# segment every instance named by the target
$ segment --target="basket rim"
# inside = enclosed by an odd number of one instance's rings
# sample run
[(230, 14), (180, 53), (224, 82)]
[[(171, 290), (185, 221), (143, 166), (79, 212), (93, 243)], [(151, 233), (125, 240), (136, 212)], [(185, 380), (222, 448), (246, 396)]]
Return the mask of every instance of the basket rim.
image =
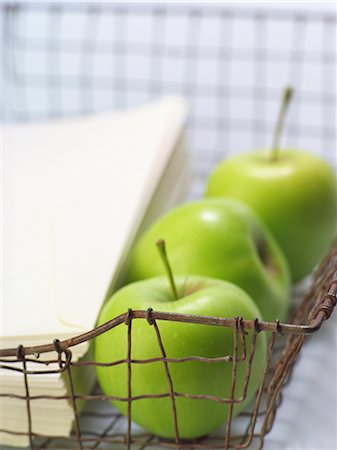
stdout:
[[(0, 349), (0, 358), (39, 354), (55, 351), (59, 352), (66, 352), (69, 348), (91, 340), (113, 328), (123, 323), (127, 325), (134, 319), (146, 319), (151, 326), (157, 320), (219, 326), (236, 329), (242, 333), (250, 331), (257, 333), (267, 331), (283, 335), (292, 335), (303, 336), (312, 334), (319, 330), (324, 322), (331, 316), (337, 303), (337, 238), (313, 275), (311, 286), (296, 311), (292, 323), (281, 322), (277, 320), (273, 322), (260, 321), (258, 318), (247, 320), (242, 317), (230, 318), (155, 311), (151, 308), (144, 310), (134, 310), (130, 309), (106, 322), (88, 331), (67, 339), (62, 340), (54, 339), (53, 343), (25, 347), (21, 345), (14, 348)], [(305, 317), (301, 314), (308, 304), (312, 306)]]
[[(242, 317), (229, 318), (208, 316), (192, 315), (155, 311), (150, 308), (147, 310), (129, 310), (122, 314), (89, 331), (62, 341), (55, 339), (53, 343), (26, 347), (20, 346), (20, 351), (27, 355), (45, 353), (55, 351), (55, 345), (57, 341), (58, 348), (64, 350), (93, 339), (113, 328), (121, 324), (128, 324), (130, 320), (139, 319), (145, 319), (151, 324), (152, 321), (158, 320), (198, 324), (233, 328), (239, 326), (241, 332), (254, 331), (258, 333), (264, 331), (271, 331), (278, 334), (297, 335), (307, 335), (312, 334), (319, 330), (324, 322), (330, 317), (337, 302), (337, 285), (333, 292), (327, 293), (320, 304), (315, 315), (308, 324), (300, 324), (282, 323), (278, 320), (271, 322), (260, 321), (256, 318), (255, 320), (246, 320)], [(0, 350), (0, 357), (17, 356), (18, 348), (17, 348), (3, 349)]]

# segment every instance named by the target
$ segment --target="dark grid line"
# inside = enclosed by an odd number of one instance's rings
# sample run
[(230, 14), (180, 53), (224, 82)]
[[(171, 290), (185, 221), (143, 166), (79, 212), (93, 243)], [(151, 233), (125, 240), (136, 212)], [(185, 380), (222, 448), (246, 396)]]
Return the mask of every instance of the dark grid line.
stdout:
[[(305, 34), (307, 22), (304, 17), (296, 17), (293, 21), (292, 40), (291, 61), (289, 78), (292, 85), (297, 86), (301, 85), (302, 67), (304, 58), (303, 51), (305, 39)], [(291, 112), (291, 118), (292, 124), (299, 124), (301, 116), (300, 105), (299, 100), (296, 101), (296, 95), (295, 93), (294, 106), (298, 108), (293, 108)], [(299, 146), (300, 135), (297, 128), (291, 137), (292, 146)], [(288, 141), (288, 137), (287, 126), (285, 126), (285, 141)]]
[[(252, 99), (259, 95), (265, 94), (267, 103), (280, 99), (280, 90), (275, 88), (270, 88), (256, 87), (255, 89), (242, 85), (224, 85), (218, 84), (214, 85), (200, 84), (198, 83), (196, 87), (198, 97), (218, 97), (218, 95), (230, 95), (241, 100), (247, 98)], [(298, 89), (297, 96), (299, 101), (314, 105), (327, 105), (334, 106), (336, 101), (336, 92), (330, 92), (326, 89), (323, 93), (306, 91)], [(72, 75), (62, 76), (62, 89), (72, 89), (77, 86), (84, 90), (89, 89), (92, 83), (92, 77), (85, 75), (78, 77)], [(44, 86), (49, 85), (53, 87), (58, 86), (58, 77), (54, 77), (51, 73), (48, 79), (38, 74), (29, 74), (25, 75), (26, 83), (33, 87)], [(119, 90), (125, 86), (125, 79), (117, 77), (101, 76), (96, 76), (94, 79), (95, 89), (107, 90), (113, 82)], [(145, 80), (134, 78), (128, 81), (128, 88), (135, 90), (146, 90), (149, 85), (155, 85), (159, 83), (157, 79)], [(179, 83), (171, 82), (167, 82), (166, 86), (168, 90), (178, 90), (182, 88)], [(23, 82), (23, 77), (20, 81)]]
[[(257, 9), (253, 7), (249, 7), (239, 10), (231, 5), (225, 8), (222, 6), (216, 6), (208, 9), (207, 5), (201, 6), (190, 5), (185, 3), (178, 6), (174, 4), (170, 6), (170, 14), (177, 16), (184, 16), (191, 11), (198, 13), (206, 13), (212, 17), (217, 16), (225, 11), (225, 14), (233, 15), (234, 14), (244, 18), (254, 19), (257, 13)], [(304, 12), (299, 10), (293, 9), (276, 10), (271, 9), (267, 6), (258, 8), (259, 13), (263, 12), (272, 18), (275, 18), (281, 21), (286, 21), (290, 20), (295, 16), (300, 18), (305, 17), (314, 22), (319, 21), (328, 20), (336, 24), (337, 18), (333, 12), (319, 10), (311, 11), (309, 10)], [(153, 5), (149, 3), (136, 2), (132, 4), (132, 13), (139, 15), (146, 14), (153, 9)], [(122, 2), (114, 3), (108, 3), (104, 5), (104, 10), (114, 13), (123, 13), (131, 7)], [(41, 3), (28, 2), (25, 4), (20, 4), (20, 8), (38, 11), (44, 10), (50, 8), (50, 5)], [(75, 2), (70, 2), (66, 5), (68, 10), (74, 12), (87, 8), (88, 3), (84, 2), (79, 3)], [(0, 6), (1, 7), (6, 7), (6, 3), (0, 5)]]
[[(4, 73), (4, 79), (8, 75), (7, 79), (12, 103), (12, 111), (16, 112), (16, 104), (21, 103), (21, 107), (24, 107), (27, 116), (29, 117), (29, 113), (26, 95), (23, 90), (24, 80), (19, 69), (17, 55), (11, 53), (11, 50), (17, 47), (16, 34), (15, 30), (19, 28), (17, 24), (19, 17), (18, 10), (18, 6), (11, 5), (7, 7), (5, 11), (4, 22), (5, 26), (3, 31), (9, 35), (5, 35), (4, 41), (4, 45), (8, 45), (5, 51), (5, 56), (9, 60), (4, 62), (4, 69), (8, 71)], [(14, 82), (18, 84), (18, 89), (15, 90)]]
[[(43, 53), (47, 45), (49, 51), (54, 51), (60, 49), (65, 53), (73, 53), (78, 54), (84, 45), (82, 40), (69, 39), (64, 40), (61, 35), (59, 43), (47, 36), (45, 39), (26, 37), (21, 34), (17, 33), (15, 37), (18, 48), (26, 48)], [(98, 54), (114, 52), (124, 54), (125, 52), (125, 46), (120, 38), (109, 41), (105, 41), (101, 40), (95, 50)], [(320, 64), (327, 60), (332, 62), (336, 62), (336, 56), (334, 52), (323, 48), (322, 51), (313, 50), (306, 53), (306, 59), (310, 62)], [(265, 48), (262, 58), (272, 61), (285, 62), (289, 62), (289, 52), (278, 49), (269, 50)], [(127, 49), (130, 54), (149, 55), (149, 47), (147, 43), (129, 41), (127, 45)], [(249, 59), (254, 61), (260, 57), (260, 54), (248, 49), (239, 48), (231, 55), (234, 60), (245, 60)], [(206, 46), (200, 48), (199, 53), (200, 59), (205, 60), (217, 58), (219, 49), (215, 47)], [(173, 45), (168, 42), (165, 45), (165, 55), (170, 58), (175, 58), (184, 52), (179, 46)], [(157, 46), (153, 46), (153, 54), (157, 56), (162, 54), (162, 47)], [(293, 55), (302, 56), (300, 51), (294, 51)], [(223, 19), (228, 19), (228, 14), (222, 14)], [(224, 54), (231, 49), (221, 49)], [(158, 19), (158, 12), (152, 15)], [(165, 17), (163, 11), (159, 17)], [(329, 20), (327, 24), (334, 26)], [(267, 20), (267, 15), (264, 19)], [(189, 53), (187, 48), (187, 55)]]
[[(189, 121), (189, 123), (191, 130), (195, 129), (195, 131), (218, 131), (219, 124), (223, 130), (228, 130), (243, 133), (252, 132), (264, 135), (266, 130), (271, 133), (274, 128), (274, 122), (257, 121), (253, 124), (248, 119), (234, 119), (230, 120), (220, 119), (217, 124), (212, 120), (207, 119), (207, 117), (196, 116), (192, 116)], [(289, 137), (301, 134), (306, 135), (307, 138), (314, 139), (319, 143), (323, 137), (330, 140), (333, 145), (335, 141), (335, 128), (314, 126), (309, 124), (299, 124), (297, 125), (288, 125), (287, 133)], [(201, 146), (195, 145), (195, 151), (198, 151), (200, 157), (203, 163), (206, 164), (213, 165), (206, 153), (211, 150)], [(44, 117), (45, 112), (42, 110), (40, 111), (36, 111), (31, 116), (31, 120), (38, 120)], [(23, 120), (26, 118), (25, 111), (17, 111), (17, 118)], [(69, 111), (69, 115), (72, 116), (76, 115), (78, 111), (76, 109)], [(194, 164), (198, 164), (197, 160)]]
[[(154, 97), (162, 94), (164, 87), (162, 83), (164, 72), (164, 56), (166, 56), (166, 45), (165, 41), (166, 33), (166, 11), (162, 8), (157, 8), (153, 11), (151, 19), (151, 40), (152, 42), (150, 50), (151, 56), (150, 71), (151, 77), (156, 80), (160, 80), (156, 83), (148, 83), (149, 88), (150, 98)], [(137, 55), (142, 52), (137, 51)], [(130, 48), (130, 55), (132, 51)]]
[(126, 105), (127, 94), (127, 90), (129, 87), (129, 80), (127, 80), (127, 76), (126, 57), (128, 53), (128, 47), (125, 40), (128, 26), (128, 16), (127, 11), (122, 10), (118, 10), (113, 20), (114, 30), (114, 35), (119, 37), (120, 41), (115, 43), (114, 48), (114, 54), (117, 56), (115, 66), (114, 64), (115, 73), (111, 75), (115, 75), (114, 80), (110, 81), (111, 84), (114, 88), (115, 102), (116, 108), (121, 108)]
[[(183, 92), (189, 103), (190, 103), (191, 109), (195, 108), (199, 99), (197, 92), (197, 82), (196, 75), (197, 77), (198, 51), (198, 40), (202, 17), (193, 11), (188, 14), (188, 22), (186, 28), (186, 35), (187, 43), (184, 48), (184, 68), (182, 84)], [(198, 196), (199, 186), (198, 180), (194, 179), (193, 178), (191, 188), (190, 186), (191, 197)], [(189, 125), (192, 131), (191, 116), (189, 119)], [(197, 160), (197, 153), (195, 157)]]
[(47, 79), (48, 105), (49, 115), (57, 117), (58, 115), (62, 114), (62, 81), (60, 71), (60, 45), (59, 41), (61, 34), (61, 27), (63, 10), (59, 6), (54, 6), (48, 18), (48, 29), (53, 37), (53, 50), (52, 52), (48, 45), (48, 41), (44, 44), (46, 45), (45, 49), (47, 69), (48, 74)]
[[(217, 126), (219, 131), (216, 143), (219, 151), (214, 153), (212, 160), (212, 165), (215, 165), (218, 161), (226, 156), (231, 143), (231, 137), (229, 128), (223, 126), (223, 119), (229, 119), (231, 115), (231, 109), (230, 105), (232, 90), (228, 88), (227, 89), (222, 85), (218, 84), (216, 87), (216, 95), (218, 99), (217, 106), (218, 118), (218, 122)], [(234, 54), (232, 50), (233, 32), (233, 19), (227, 15), (222, 14), (220, 17), (220, 39), (218, 53), (217, 57), (218, 61), (218, 80), (225, 80), (224, 86), (230, 86), (232, 81), (230, 73), (232, 66), (232, 61)], [(226, 44), (226, 50), (223, 48)]]
[[(323, 140), (324, 146), (329, 154), (334, 156), (331, 160), (337, 169), (337, 146), (336, 142), (337, 138), (336, 127), (337, 120), (336, 113), (336, 107), (332, 108), (327, 105), (322, 110), (322, 120), (331, 130), (330, 134), (325, 131), (323, 133)], [(322, 65), (322, 71), (323, 69), (321, 92), (323, 98), (323, 92), (330, 92), (332, 97), (335, 98), (337, 89), (337, 75), (336, 64), (331, 64), (330, 59), (326, 59)], [(336, 48), (337, 46), (336, 41), (337, 37), (336, 32), (336, 28), (331, 20), (326, 20), (323, 25), (324, 29), (324, 43), (329, 47), (329, 51), (336, 56)], [(326, 104), (322, 97), (322, 105)], [(335, 102), (331, 104), (335, 107)]]
[(99, 13), (100, 11), (95, 6), (90, 6), (86, 11), (85, 23), (83, 29), (83, 34), (82, 43), (80, 51), (80, 59), (78, 75), (79, 82), (81, 79), (81, 74), (84, 73), (88, 74), (87, 83), (87, 89), (83, 90), (80, 97), (81, 102), (80, 107), (81, 111), (86, 112), (90, 112), (95, 110), (94, 99), (94, 94), (95, 86), (93, 73), (95, 62), (95, 58), (97, 45), (97, 41), (96, 37), (98, 29)]
[[(267, 66), (266, 68), (267, 60), (265, 47), (268, 40), (268, 35), (267, 18), (265, 14), (260, 14), (256, 16), (254, 25), (255, 27), (255, 40), (254, 77), (255, 93), (256, 93), (254, 101), (254, 127), (259, 127), (260, 118), (265, 119), (266, 117), (266, 90), (262, 88), (260, 93), (260, 86), (267, 86)], [(255, 148), (261, 147), (261, 137), (258, 133), (254, 133), (253, 143)], [(268, 130), (264, 129), (262, 131), (264, 134)]]

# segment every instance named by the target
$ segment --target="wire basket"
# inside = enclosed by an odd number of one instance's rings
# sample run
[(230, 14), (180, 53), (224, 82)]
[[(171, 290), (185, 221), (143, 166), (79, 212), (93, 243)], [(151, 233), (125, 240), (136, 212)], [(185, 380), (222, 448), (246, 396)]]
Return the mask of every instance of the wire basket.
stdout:
[[(213, 166), (227, 154), (243, 149), (266, 145), (273, 128), (281, 90), (286, 83), (294, 84), (297, 93), (285, 129), (284, 139), (293, 145), (312, 149), (335, 165), (335, 48), (336, 16), (320, 12), (273, 11), (267, 8), (252, 9), (213, 7), (99, 4), (26, 5), (11, 3), (2, 5), (3, 29), (3, 113), (5, 121), (27, 121), (129, 107), (167, 93), (177, 93), (186, 96), (191, 105), (188, 133), (191, 148), (194, 176), (189, 198), (199, 197), (205, 178)], [(23, 346), (0, 351), (1, 371), (16, 370), (23, 374), (25, 394), (20, 395), (13, 393), (0, 395), (19, 399), (26, 404), (27, 434), (31, 449), (54, 448), (145, 448), (151, 446), (173, 448), (248, 448), (255, 439), (263, 447), (265, 436), (272, 428), (277, 409), (282, 400), (282, 389), (290, 380), (293, 367), (306, 336), (317, 331), (330, 316), (336, 303), (337, 283), (337, 248), (336, 243), (312, 278), (312, 285), (287, 323), (269, 323), (243, 319), (187, 316), (153, 311), (129, 311), (94, 330), (66, 341), (57, 341), (36, 347)], [(223, 357), (232, 364), (231, 396), (227, 398), (214, 397), (207, 400), (228, 404), (228, 420), (217, 435), (193, 441), (180, 440), (175, 403), (178, 398), (194, 398), (186, 392), (176, 392), (170, 370), (171, 364), (186, 364), (197, 357), (191, 354), (184, 362), (167, 356), (160, 325), (163, 320), (229, 328), (233, 331), (234, 351)], [(132, 426), (132, 404), (140, 399), (132, 397), (132, 367), (136, 364), (149, 364), (154, 361), (137, 361), (132, 358), (131, 338), (133, 320), (147, 321), (150, 333), (155, 333), (161, 355), (155, 361), (163, 364), (169, 390), (163, 395), (170, 399), (176, 437), (171, 441), (158, 438)], [(124, 327), (128, 329), (128, 348), (124, 360), (117, 362), (127, 366), (128, 396), (122, 399), (129, 406), (126, 419), (110, 407), (109, 398), (97, 388), (89, 395), (74, 390), (74, 371), (98, 365), (92, 361), (72, 361), (72, 348), (116, 327)], [(30, 394), (31, 378), (62, 372), (68, 381), (69, 395), (65, 396), (73, 407), (74, 431), (69, 437), (43, 436), (35, 432), (31, 412), (33, 402), (39, 399), (59, 400), (46, 392), (37, 397)], [(268, 349), (261, 382), (252, 405), (237, 419), (232, 417), (234, 403), (243, 401), (249, 384), (256, 343), (262, 333), (268, 333)], [(246, 364), (246, 374), (241, 398), (234, 398), (235, 374), (241, 364)], [(199, 358), (204, 364), (213, 364), (210, 358)], [(83, 399), (87, 405), (81, 413), (79, 405)], [(48, 352), (48, 361), (37, 358)]]
[[(143, 448), (152, 446), (172, 448), (199, 448), (203, 449), (228, 448), (248, 448), (254, 439), (259, 439), (259, 449), (263, 448), (265, 435), (270, 431), (275, 419), (277, 409), (282, 400), (282, 389), (290, 380), (293, 367), (306, 336), (317, 331), (331, 315), (337, 302), (337, 245), (335, 245), (314, 275), (311, 287), (289, 323), (279, 323), (261, 322), (257, 320), (245, 320), (241, 317), (228, 318), (205, 317), (152, 311), (134, 311), (130, 309), (123, 314), (89, 332), (62, 342), (56, 339), (53, 343), (34, 347), (20, 347), (0, 351), (1, 370), (13, 370), (21, 372), (24, 379), (25, 395), (10, 393), (8, 397), (21, 399), (26, 405), (28, 424), (28, 434), (31, 449), (54, 448), (98, 448), (104, 444), (109, 446), (120, 445), (128, 447)], [(233, 353), (223, 356), (223, 360), (232, 364), (231, 395), (225, 398), (200, 394), (194, 395), (184, 392), (176, 392), (170, 370), (171, 364), (185, 364), (196, 360), (205, 364), (219, 362), (219, 358), (210, 358), (191, 355), (185, 358), (173, 358), (167, 356), (160, 330), (161, 321), (181, 322), (206, 326), (227, 327), (233, 330)], [(98, 389), (88, 396), (74, 390), (73, 370), (85, 366), (99, 366), (103, 363), (92, 361), (72, 362), (72, 347), (91, 340), (115, 327), (127, 327), (128, 344), (125, 359), (104, 363), (107, 367), (118, 364), (126, 364), (128, 376), (125, 382), (128, 388), (128, 396), (119, 398), (102, 394)], [(31, 415), (31, 404), (38, 399), (48, 399), (57, 401), (58, 397), (46, 394), (30, 396), (29, 383), (31, 378), (58, 372), (66, 374), (69, 384), (69, 393), (66, 397), (72, 405), (74, 417), (74, 432), (70, 437), (44, 436), (34, 433)], [(197, 401), (204, 399), (228, 404), (228, 417), (222, 434), (193, 441), (180, 440), (177, 413), (175, 403), (178, 398), (188, 398)], [(160, 399), (164, 397), (170, 398), (175, 432), (175, 440), (165, 440), (143, 432), (132, 433), (132, 403), (144, 399)], [(244, 423), (244, 431), (239, 434), (232, 430), (233, 404), (244, 401), (251, 378), (251, 370), (254, 359), (257, 339), (260, 333), (270, 333), (268, 348), (261, 381), (254, 400), (250, 407), (242, 416)], [(167, 393), (132, 396), (132, 366), (136, 364), (149, 364), (161, 362), (164, 366), (168, 389)], [(161, 356), (149, 359), (135, 360), (132, 356), (132, 324), (134, 320), (148, 321), (149, 333), (155, 331)], [(81, 414), (105, 419), (105, 428), (99, 433), (96, 422), (92, 429), (82, 429), (77, 403), (82, 400), (97, 403)], [(126, 419), (112, 409), (105, 413), (97, 404), (109, 400), (127, 401), (128, 411)], [(234, 398), (237, 367), (245, 363), (245, 376), (241, 396)], [(123, 434), (110, 432), (116, 426), (118, 421), (124, 421), (126, 430)], [(46, 361), (40, 361), (39, 356), (45, 352), (52, 356)], [(50, 364), (58, 364), (58, 369), (49, 369)], [(27, 370), (27, 362), (31, 366)]]

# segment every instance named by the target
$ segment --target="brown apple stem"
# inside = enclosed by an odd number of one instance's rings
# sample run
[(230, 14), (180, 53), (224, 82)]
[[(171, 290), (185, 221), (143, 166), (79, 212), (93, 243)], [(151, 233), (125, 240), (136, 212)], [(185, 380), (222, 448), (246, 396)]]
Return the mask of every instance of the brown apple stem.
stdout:
[(167, 256), (166, 249), (165, 241), (163, 239), (159, 239), (156, 243), (158, 249), (164, 265), (165, 269), (171, 288), (173, 295), (174, 300), (178, 300), (178, 295), (171, 267)]
[(289, 86), (285, 88), (283, 93), (283, 97), (280, 108), (278, 118), (275, 129), (273, 139), (272, 145), (270, 153), (270, 160), (273, 161), (277, 160), (279, 156), (279, 146), (281, 133), (283, 128), (285, 115), (289, 104), (291, 99), (293, 95), (293, 88)]

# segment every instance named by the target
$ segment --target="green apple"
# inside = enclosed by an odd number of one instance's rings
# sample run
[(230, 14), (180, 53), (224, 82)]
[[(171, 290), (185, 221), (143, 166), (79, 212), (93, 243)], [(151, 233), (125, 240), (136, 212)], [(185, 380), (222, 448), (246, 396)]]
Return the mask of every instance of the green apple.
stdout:
[[(253, 301), (245, 292), (236, 286), (225, 281), (195, 276), (176, 277), (176, 295), (172, 295), (171, 285), (165, 277), (158, 277), (129, 284), (116, 292), (104, 306), (99, 317), (98, 325), (102, 324), (132, 308), (134, 310), (146, 310), (150, 307), (156, 311), (229, 318), (241, 316), (248, 319), (253, 319), (262, 316)], [(167, 358), (183, 358), (193, 356), (211, 358), (233, 356), (233, 329), (227, 327), (167, 321), (157, 321)], [(204, 362), (203, 361), (168, 362), (174, 392), (196, 395), (205, 395), (230, 398), (233, 361)], [(175, 397), (179, 438), (194, 438), (206, 435), (224, 423), (227, 417), (229, 404), (207, 399)], [(131, 420), (154, 434), (167, 438), (175, 438), (175, 432), (171, 401), (169, 397), (138, 399), (131, 402)], [(154, 395), (169, 393), (170, 389), (163, 360), (149, 363), (133, 363), (131, 371), (131, 396)], [(96, 362), (106, 363), (126, 359), (128, 350), (128, 327), (122, 324), (95, 338), (94, 352)], [(132, 323), (131, 344), (131, 359), (143, 360), (162, 356), (154, 328), (144, 319), (134, 319)], [(97, 378), (105, 395), (128, 397), (128, 365), (123, 363), (118, 365), (103, 367), (97, 366)], [(257, 337), (256, 347), (246, 398), (234, 405), (233, 413), (238, 414), (250, 402), (260, 383), (266, 355), (266, 333), (260, 333)], [(252, 340), (252, 333), (248, 332), (246, 339), (247, 347), (246, 358), (237, 364), (235, 399), (241, 398)], [(127, 415), (128, 405), (126, 401), (112, 401), (121, 413)], [(239, 339), (238, 356), (242, 356), (242, 347)]]
[(163, 274), (164, 270), (153, 244), (158, 238), (165, 238), (173, 271), (176, 275), (185, 274), (207, 276), (229, 281), (244, 289), (254, 299), (265, 321), (284, 320), (288, 311), (290, 281), (288, 267), (284, 257), (270, 233), (248, 207), (240, 202), (228, 199), (204, 199), (178, 206), (159, 218), (137, 241), (130, 255), (127, 271), (127, 283)]
[[(274, 235), (288, 261), (293, 281), (297, 282), (310, 273), (323, 256), (331, 243), (337, 227), (337, 183), (336, 176), (332, 168), (320, 158), (307, 152), (291, 149), (284, 149), (278, 152), (278, 138), (280, 131), (280, 124), (276, 130), (276, 138), (271, 150), (262, 150), (245, 153), (227, 159), (218, 165), (210, 176), (208, 181), (205, 196), (210, 197), (227, 197), (243, 201), (253, 209), (265, 223)], [(285, 101), (290, 98), (289, 90), (285, 92)]]

